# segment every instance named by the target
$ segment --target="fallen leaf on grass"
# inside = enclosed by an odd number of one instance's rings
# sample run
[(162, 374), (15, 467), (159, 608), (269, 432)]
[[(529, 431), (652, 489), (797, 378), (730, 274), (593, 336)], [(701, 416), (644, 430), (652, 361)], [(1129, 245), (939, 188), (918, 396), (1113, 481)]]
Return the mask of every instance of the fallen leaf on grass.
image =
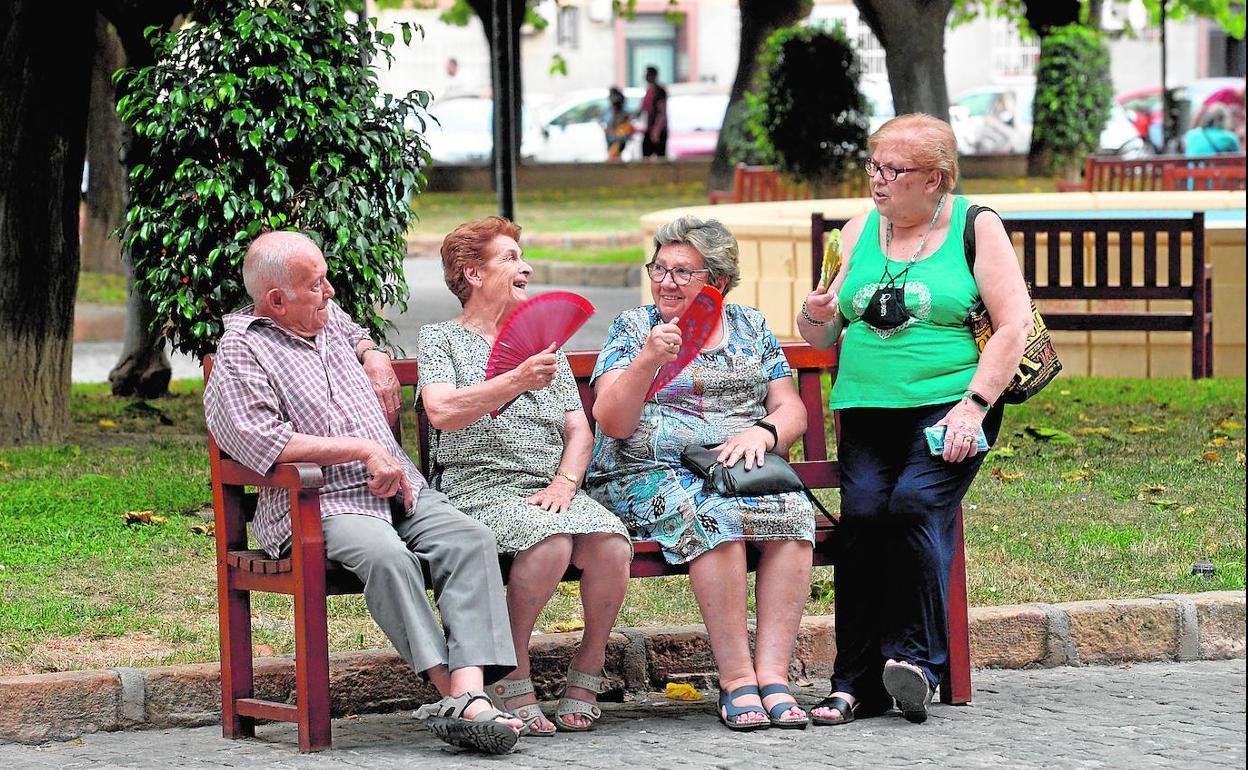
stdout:
[(668, 699), (682, 701), (696, 701), (701, 700), (702, 696), (700, 692), (690, 684), (684, 683), (672, 683), (670, 682), (666, 684), (664, 694)]
[(1241, 451), (1237, 451), (1236, 456), (1236, 462), (1241, 465), (1245, 465), (1245, 453)]
[(1066, 482), (1076, 482), (1085, 480), (1089, 478), (1091, 474), (1091, 470), (1083, 469), (1066, 472), (1062, 477)]
[(584, 624), (582, 620), (569, 620), (571, 621), (558, 622), (550, 625), (546, 629), (548, 633), (561, 633), (577, 631), (584, 629)]
[(1139, 489), (1140, 495), (1140, 499), (1144, 499), (1145, 495), (1165, 492), (1167, 489), (1166, 485), (1153, 483), (1155, 484), (1142, 485)]
[(1195, 506), (1187, 506), (1182, 510), (1182, 515), (1186, 516), (1190, 516), (1196, 513), (1197, 509)]
[(190, 530), (193, 534), (207, 536), (211, 536), (215, 534), (215, 523), (206, 523), (208, 524), (196, 525), (190, 526)]
[(1180, 503), (1176, 500), (1163, 498), (1154, 498), (1146, 501), (1148, 504), (1159, 508), (1166, 509), (1177, 507)]
[(117, 427), (117, 423), (111, 419), (103, 418), (98, 421), (98, 426), (105, 428), (113, 428)]
[(990, 472), (990, 474), (1004, 482), (1011, 482), (1022, 478), (1026, 475), (1021, 472), (1008, 472), (999, 467), (993, 467)]
[(1014, 457), (1016, 451), (1010, 444), (1005, 446), (997, 447), (992, 449), (990, 456), (996, 459), (1010, 459)]
[(1025, 431), (1035, 438), (1057, 444), (1071, 444), (1075, 443), (1075, 439), (1068, 433), (1054, 428), (1033, 426), (1026, 426)]
[(1217, 447), (1224, 446), (1229, 443), (1229, 437), (1222, 435), (1218, 435), (1213, 438), (1209, 443), (1210, 447), (1211, 446)]
[(1237, 430), (1242, 427), (1237, 421), (1227, 419), (1220, 422), (1217, 426), (1225, 430)]
[(557, 589), (560, 594), (574, 598), (579, 596), (579, 584), (574, 582), (561, 582)]
[(138, 525), (161, 524), (167, 522), (167, 517), (154, 514), (154, 510), (146, 510), (144, 511), (133, 511), (123, 514), (123, 520), (128, 525)]
[(9, 470), (11, 467), (9, 463), (3, 460), (0, 460), (0, 470)]
[(1219, 452), (1212, 450), (1207, 450), (1201, 456), (1201, 458), (1204, 462), (1212, 464), (1219, 462), (1221, 458)]
[(1168, 429), (1164, 426), (1140, 424), (1128, 427), (1128, 433), (1139, 434), (1152, 432), (1161, 433), (1166, 433)]
[(1088, 427), (1078, 428), (1073, 432), (1077, 435), (1097, 435), (1108, 436), (1112, 435), (1111, 429), (1107, 427), (1100, 426), (1096, 427)]

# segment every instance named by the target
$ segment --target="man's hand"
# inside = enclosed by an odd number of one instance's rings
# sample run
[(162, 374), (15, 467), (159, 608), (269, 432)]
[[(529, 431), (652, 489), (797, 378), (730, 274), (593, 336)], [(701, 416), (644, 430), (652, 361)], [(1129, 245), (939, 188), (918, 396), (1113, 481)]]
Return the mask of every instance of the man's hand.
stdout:
[(363, 353), (363, 367), (388, 421), (392, 423), (399, 412), (401, 401), (400, 385), (388, 355), (376, 348), (371, 348)]
[(402, 491), (406, 510), (410, 512), (414, 508), (415, 498), (402, 463), (379, 444), (376, 444), (375, 448), (366, 455), (364, 462), (366, 467), (369, 491), (376, 496), (387, 499)]
[(578, 488), (571, 481), (561, 476), (556, 476), (545, 489), (527, 498), (527, 502), (550, 512), (563, 513), (567, 511)]
[(553, 381), (557, 370), (556, 344), (553, 343), (543, 351), (529, 357), (512, 371), (515, 383), (521, 387), (523, 391), (534, 391), (543, 389)]

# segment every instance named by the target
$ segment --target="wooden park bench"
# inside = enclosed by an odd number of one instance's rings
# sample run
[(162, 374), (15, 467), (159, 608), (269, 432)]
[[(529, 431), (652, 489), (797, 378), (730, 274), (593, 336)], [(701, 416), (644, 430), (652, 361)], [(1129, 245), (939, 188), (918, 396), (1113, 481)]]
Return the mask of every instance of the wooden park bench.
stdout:
[[(260, 476), (225, 456), (210, 435), (208, 439), (215, 518), (220, 626), (223, 734), (228, 738), (253, 737), (257, 719), (297, 723), (300, 751), (317, 751), (331, 746), (326, 595), (361, 592), (361, 584), (351, 573), (325, 558), (319, 499), (323, 478), (321, 467), (308, 463), (282, 463)], [(295, 703), (260, 700), (254, 695), (250, 594), (253, 590), (294, 596), (295, 676)], [(816, 350), (803, 343), (788, 343), (783, 346), (809, 417), (803, 440), (804, 459), (793, 466), (812, 490), (839, 488), (840, 464), (829, 456), (822, 374), (836, 375), (836, 352)], [(950, 669), (940, 687), (944, 703), (965, 704), (971, 701), (970, 657), (962, 518), (960, 509), (957, 518), (957, 546), (951, 570), (948, 609)], [(256, 496), (248, 487), (273, 486), (288, 489), (292, 503), (292, 553), (276, 560), (249, 546), (246, 525), (255, 510)], [(687, 573), (685, 566), (668, 564), (654, 541), (635, 541), (631, 577), (651, 577)], [(586, 412), (592, 422), (593, 393), (588, 383), (598, 351), (568, 353)], [(815, 565), (830, 565), (834, 523), (817, 514)], [(404, 358), (393, 363), (401, 384), (412, 387), (417, 381), (417, 361)], [(422, 472), (427, 459), (428, 427), (421, 412), (417, 441)], [(577, 570), (570, 569), (564, 580), (577, 580)], [(205, 378), (211, 376), (211, 358), (205, 361)], [(503, 559), (504, 579), (509, 564)]]
[[(1205, 262), (1205, 212), (1196, 212), (1189, 218), (1004, 218), (1005, 227), (1021, 257), (1024, 276), (1050, 330), (1081, 331), (1154, 331), (1191, 332), (1191, 377), (1197, 379), (1213, 375), (1213, 322), (1211, 266)], [(817, 280), (820, 271), (825, 232), (844, 225), (844, 220), (826, 220), (818, 212), (812, 215), (812, 271)], [(1161, 300), (1182, 301), (1184, 308), (1160, 309), (1148, 305), (1134, 310), (1105, 309), (1103, 302), (1150, 302)], [(1065, 307), (1046, 309), (1044, 301), (1078, 302), (1084, 305), (1083, 310)]]
[(1059, 191), (1153, 191), (1173, 189), (1165, 183), (1165, 170), (1169, 168), (1193, 169), (1214, 168), (1231, 170), (1212, 172), (1208, 175), (1212, 178), (1219, 178), (1224, 175), (1234, 179), (1237, 168), (1240, 188), (1210, 187), (1199, 187), (1195, 189), (1241, 189), (1245, 164), (1245, 154), (1236, 154), (1191, 158), (1177, 155), (1144, 157), (1135, 159), (1125, 159), (1118, 157), (1090, 156), (1086, 159), (1082, 183), (1059, 185)]
[(738, 163), (734, 170), (732, 188), (728, 190), (713, 190), (708, 193), (708, 199), (711, 204), (726, 203), (761, 202), (809, 199), (813, 197), (813, 190), (809, 184), (793, 181), (771, 166), (761, 166)]
[(1212, 190), (1241, 191), (1245, 189), (1247, 171), (1243, 164), (1196, 167), (1182, 166), (1168, 166), (1163, 169), (1162, 189), (1176, 191), (1203, 191)]

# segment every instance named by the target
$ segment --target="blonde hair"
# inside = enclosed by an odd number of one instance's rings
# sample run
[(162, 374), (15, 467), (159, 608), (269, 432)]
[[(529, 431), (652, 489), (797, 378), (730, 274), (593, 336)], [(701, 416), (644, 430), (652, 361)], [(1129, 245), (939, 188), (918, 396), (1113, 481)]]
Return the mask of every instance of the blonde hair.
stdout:
[(945, 121), (924, 113), (911, 113), (898, 116), (887, 121), (868, 139), (868, 151), (873, 154), (878, 146), (885, 144), (894, 144), (904, 148), (916, 167), (939, 170), (942, 175), (940, 190), (949, 193), (955, 186), (959, 176), (956, 138), (950, 125)]

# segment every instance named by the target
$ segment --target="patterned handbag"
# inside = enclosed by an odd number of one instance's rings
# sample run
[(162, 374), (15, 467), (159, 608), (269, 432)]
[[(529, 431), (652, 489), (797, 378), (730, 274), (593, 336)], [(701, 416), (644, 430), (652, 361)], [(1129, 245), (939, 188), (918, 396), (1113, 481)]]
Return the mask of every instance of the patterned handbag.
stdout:
[[(1037, 393), (1049, 384), (1062, 369), (1046, 325), (1037, 308), (1034, 300), (1029, 297), (1033, 320), (1033, 328), (1027, 340), (1017, 372), (1000, 397), (1007, 403), (1021, 403)], [(981, 298), (969, 311), (965, 323), (969, 328), (981, 354), (993, 332), (991, 319)], [(997, 212), (987, 207), (972, 205), (968, 207), (964, 239), (964, 249), (969, 269), (973, 272), (975, 257), (975, 242), (974, 219), (981, 211)]]

